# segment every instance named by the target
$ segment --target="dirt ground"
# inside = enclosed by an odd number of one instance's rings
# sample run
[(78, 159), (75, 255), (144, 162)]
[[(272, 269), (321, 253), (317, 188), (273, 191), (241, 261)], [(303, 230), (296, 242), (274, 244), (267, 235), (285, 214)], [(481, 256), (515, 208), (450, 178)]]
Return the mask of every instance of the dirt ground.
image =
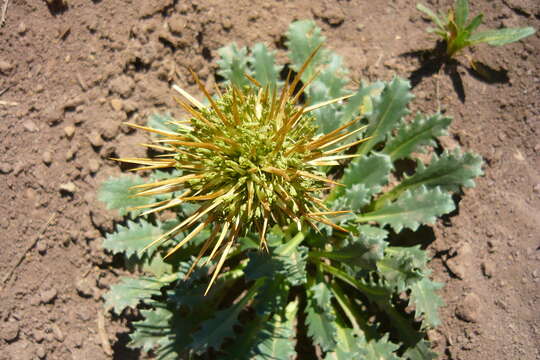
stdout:
[[(106, 159), (112, 155), (127, 156), (141, 154), (143, 136), (120, 126), (125, 119), (142, 123), (149, 114), (174, 108), (170, 88), (173, 81), (198, 94), (186, 70), (191, 66), (208, 85), (214, 83), (218, 48), (233, 41), (245, 46), (261, 41), (278, 50), (278, 59), (285, 60), (283, 36), (291, 20), (311, 18), (322, 28), (330, 48), (344, 57), (353, 80), (389, 80), (394, 74), (415, 80), (413, 111), (435, 112), (439, 108), (455, 118), (450, 135), (441, 140), (446, 147), (458, 145), (481, 154), (485, 160), (485, 176), (458, 198), (459, 210), (435, 225), (430, 250), (433, 255), (434, 278), (446, 284), (441, 293), (447, 304), (442, 310), (442, 326), (429, 334), (443, 359), (481, 360), (540, 359), (540, 34), (501, 48), (479, 46), (472, 55), (495, 69), (507, 69), (506, 77), (491, 84), (478, 79), (463, 66), (457, 68), (463, 87), (460, 95), (451, 77), (443, 71), (420, 78), (420, 58), (403, 54), (433, 47), (435, 41), (424, 32), (428, 25), (411, 0), (276, 1), (160, 0), (69, 0), (66, 8), (59, 1), (7, 0), (6, 25), (0, 29), (0, 179), (0, 227), (1, 231), (0, 272), (0, 359), (140, 359), (146, 356), (126, 348), (126, 325), (102, 311), (102, 296), (121, 271), (112, 267), (112, 259), (101, 250), (102, 234), (112, 230), (115, 217), (96, 200), (96, 188), (105, 179), (122, 171), (118, 165)], [(483, 11), (488, 26), (540, 26), (540, 3), (535, 0), (472, 1), (473, 12)], [(433, 8), (446, 9), (452, 1), (425, 0)]]

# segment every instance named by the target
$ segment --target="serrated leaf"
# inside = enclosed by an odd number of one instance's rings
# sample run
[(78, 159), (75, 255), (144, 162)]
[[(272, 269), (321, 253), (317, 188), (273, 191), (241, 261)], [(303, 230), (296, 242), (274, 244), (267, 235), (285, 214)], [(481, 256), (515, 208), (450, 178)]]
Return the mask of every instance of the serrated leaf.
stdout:
[(192, 348), (202, 352), (212, 348), (215, 350), (219, 350), (225, 339), (235, 337), (234, 326), (238, 325), (238, 316), (245, 306), (255, 295), (262, 283), (260, 281), (251, 286), (249, 291), (239, 302), (228, 308), (215, 312), (213, 317), (204, 321), (198, 331), (193, 334), (193, 341), (191, 345)]
[(265, 281), (255, 297), (253, 306), (256, 312), (260, 316), (264, 316), (281, 310), (286, 303), (288, 294), (288, 287), (283, 276), (276, 275), (272, 278)]
[(410, 256), (405, 252), (397, 252), (397, 251), (385, 256), (385, 257), (377, 262), (377, 268), (380, 274), (384, 276), (385, 280), (397, 288), (399, 292), (406, 291), (411, 286), (423, 278), (423, 272), (417, 267), (416, 267)]
[(404, 115), (408, 114), (407, 105), (414, 96), (409, 92), (410, 86), (409, 82), (400, 78), (394, 78), (390, 83), (385, 86), (380, 96), (373, 98), (373, 111), (368, 118), (368, 127), (363, 136), (372, 138), (359, 146), (357, 153), (361, 155), (366, 155), (378, 143), (385, 140), (390, 133), (397, 125)]
[[(325, 41), (325, 37), (321, 35), (321, 29), (317, 27), (313, 20), (302, 20), (291, 23), (286, 34), (287, 40), (285, 44), (289, 50), (288, 55), (292, 62), (291, 67), (294, 71), (298, 72), (302, 66), (315, 49)], [(315, 70), (318, 66), (327, 62), (327, 51), (321, 48), (304, 72), (301, 79), (304, 83), (313, 76)]]
[[(380, 95), (385, 86), (384, 82), (375, 82), (375, 83), (367, 85), (363, 83), (353, 96), (348, 99), (346, 104), (343, 107), (341, 118), (341, 122), (344, 123), (351, 121), (356, 115), (369, 116), (373, 110), (373, 97)], [(360, 124), (350, 128), (352, 129), (362, 125)]]
[(235, 42), (229, 45), (221, 48), (218, 51), (220, 58), (217, 62), (219, 66), (218, 74), (240, 88), (250, 84), (244, 74), (248, 72), (248, 60), (247, 49), (246, 47), (238, 48)]
[(439, 187), (444, 190), (454, 192), (458, 191), (460, 186), (471, 188), (475, 186), (473, 179), (483, 174), (482, 167), (483, 161), (479, 155), (472, 153), (466, 153), (462, 154), (458, 148), (451, 152), (446, 151), (438, 158), (435, 154), (427, 166), (420, 161), (417, 162), (417, 168), (415, 173), (411, 176), (404, 179), (398, 186), (399, 190), (408, 189), (418, 186), (423, 185), (427, 187)]
[(98, 192), (98, 199), (105, 203), (108, 209), (115, 209), (119, 210), (120, 215), (124, 215), (128, 213), (127, 208), (149, 204), (155, 201), (150, 197), (131, 197), (136, 193), (128, 188), (133, 186), (142, 184), (145, 182), (140, 176), (121, 176), (116, 178), (110, 178), (102, 183)]
[(382, 241), (386, 239), (388, 235), (388, 231), (385, 230), (378, 227), (376, 227), (368, 225), (358, 225), (357, 229), (360, 235), (367, 238), (375, 240)]
[(447, 193), (443, 193), (440, 188), (428, 189), (423, 185), (418, 188), (405, 191), (395, 202), (387, 203), (377, 210), (358, 216), (357, 221), (364, 222), (374, 221), (383, 226), (388, 224), (398, 233), (404, 228), (409, 228), (414, 231), (422, 224), (430, 224), (434, 223), (437, 217), (450, 212), (454, 210), (455, 206), (451, 196)]
[(293, 323), (295, 319), (298, 308), (298, 301), (292, 301), (286, 307), (284, 313), (276, 313), (266, 325), (259, 337), (262, 341), (259, 341), (250, 359), (257, 360), (287, 360), (292, 359), (296, 356), (295, 348), (296, 342), (293, 338), (294, 334), (293, 329)]
[(251, 64), (254, 70), (254, 77), (263, 87), (268, 86), (272, 88), (276, 87), (279, 74), (281, 70), (281, 66), (277, 66), (275, 63), (274, 52), (270, 52), (266, 46), (262, 43), (258, 43), (253, 46), (252, 51)]
[(316, 303), (319, 308), (323, 309), (331, 306), (332, 293), (327, 283), (322, 281), (310, 287), (310, 289), (312, 296)]
[(371, 340), (368, 342), (366, 347), (367, 353), (365, 360), (400, 360), (400, 357), (396, 356), (395, 353), (399, 348), (399, 346), (393, 343), (388, 340), (388, 335), (386, 335), (382, 338), (377, 340)]
[(249, 260), (245, 270), (247, 280), (254, 280), (266, 277), (271, 279), (277, 274), (284, 275), (286, 281), (294, 286), (300, 285), (306, 282), (306, 269), (308, 249), (304, 246), (298, 246), (285, 256), (281, 256), (276, 254), (271, 254), (259, 252), (252, 252), (248, 254)]
[(306, 283), (307, 279), (307, 274), (306, 269), (308, 253), (308, 248), (304, 246), (298, 246), (291, 253), (286, 256), (281, 257), (284, 265), (282, 269), (278, 270), (278, 274), (281, 274), (285, 276), (287, 281), (293, 286), (301, 285)]
[(411, 285), (410, 301), (415, 307), (415, 317), (418, 318), (423, 317), (422, 328), (433, 328), (441, 324), (438, 313), (438, 308), (444, 305), (444, 302), (436, 292), (443, 287), (442, 283), (433, 282), (429, 278), (425, 277), (423, 279)]
[[(143, 219), (139, 219), (137, 223), (128, 219), (127, 226), (117, 225), (116, 232), (105, 235), (107, 236), (103, 241), (103, 247), (108, 250), (114, 253), (120, 253), (124, 252), (128, 258), (136, 254), (155, 239), (161, 235), (162, 231), (159, 224), (156, 226), (149, 222)], [(147, 253), (150, 257), (154, 252), (156, 247), (149, 249)]]
[(383, 154), (374, 153), (367, 156), (363, 156), (356, 158), (348, 165), (340, 182), (345, 185), (345, 189), (351, 188), (353, 186), (359, 184), (363, 185), (368, 191), (368, 196), (372, 195), (381, 191), (382, 186), (387, 183), (389, 174), (393, 167), (390, 157)]
[(336, 348), (332, 351), (327, 353), (323, 360), (341, 360), (362, 359), (366, 359), (365, 356), (367, 353), (364, 348), (365, 344), (365, 339), (361, 338), (354, 333), (353, 329), (343, 327), (338, 325), (337, 330), (336, 342), (337, 340)]
[(404, 358), (412, 360), (435, 360), (439, 358), (438, 354), (432, 351), (430, 343), (427, 341), (422, 339), (416, 343), (414, 347), (410, 347), (405, 352), (403, 356)]
[(125, 308), (130, 307), (135, 308), (141, 300), (150, 299), (154, 295), (160, 295), (160, 290), (165, 284), (155, 279), (143, 278), (134, 278), (122, 277), (119, 283), (113, 284), (108, 292), (104, 295), (105, 305), (105, 309), (112, 309), (116, 314), (120, 314)]
[(347, 246), (327, 252), (321, 253), (321, 256), (335, 261), (344, 263), (354, 267), (359, 267), (368, 270), (374, 270), (376, 267), (376, 263), (384, 257), (384, 252), (387, 245), (386, 241), (379, 239), (374, 239), (360, 235), (357, 237), (352, 237)]
[(172, 265), (164, 261), (162, 255), (156, 252), (151, 257), (147, 256), (143, 256), (143, 261), (141, 265), (141, 270), (146, 273), (150, 273), (157, 277), (160, 277), (171, 273), (173, 269)]
[(140, 321), (132, 322), (135, 329), (135, 331), (129, 335), (131, 340), (128, 346), (131, 348), (142, 348), (143, 351), (148, 352), (152, 350), (165, 338), (170, 334), (170, 325), (169, 323), (173, 316), (172, 311), (161, 307), (157, 307), (159, 308), (146, 310), (144, 309), (140, 311), (144, 319)]
[(323, 351), (328, 351), (334, 348), (336, 344), (335, 339), (336, 333), (335, 316), (333, 313), (333, 308), (330, 306), (324, 308), (320, 308), (316, 303), (313, 298), (309, 297), (307, 302), (306, 311), (306, 317), (307, 333), (312, 339), (314, 343), (320, 345)]
[(388, 140), (382, 152), (390, 156), (393, 161), (407, 157), (412, 153), (419, 150), (423, 146), (436, 146), (434, 138), (445, 135), (446, 131), (452, 120), (448, 117), (445, 117), (440, 114), (436, 114), (430, 117), (418, 116), (409, 124), (405, 124), (399, 127), (396, 135)]
[(535, 33), (535, 29), (531, 27), (524, 28), (507, 28), (494, 30), (490, 30), (474, 34), (469, 38), (469, 42), (473, 45), (481, 43), (486, 43), (493, 46), (501, 46), (510, 43), (518, 41), (522, 39)]

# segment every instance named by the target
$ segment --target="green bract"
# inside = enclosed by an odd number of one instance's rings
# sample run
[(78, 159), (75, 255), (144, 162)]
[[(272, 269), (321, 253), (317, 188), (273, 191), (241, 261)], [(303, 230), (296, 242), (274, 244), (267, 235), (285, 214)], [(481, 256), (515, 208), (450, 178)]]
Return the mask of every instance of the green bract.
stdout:
[[(480, 156), (457, 149), (429, 156), (426, 164), (414, 155), (434, 149), (436, 136), (445, 135), (451, 119), (440, 114), (426, 116), (419, 114), (409, 121), (407, 106), (413, 97), (407, 81), (397, 78), (389, 82), (364, 83), (352, 92), (343, 87), (348, 82), (341, 57), (320, 46), (325, 41), (312, 20), (292, 23), (287, 34), (291, 66), (298, 74), (295, 80), (277, 78), (280, 71), (272, 53), (260, 43), (250, 50), (233, 45), (220, 49), (220, 73), (229, 83), (204, 105), (177, 87), (189, 102), (179, 102), (189, 114), (189, 123), (156, 114), (147, 127), (132, 125), (157, 134), (155, 149), (164, 153), (151, 159), (122, 159), (142, 165), (142, 169), (171, 168), (171, 172), (158, 172), (145, 184), (141, 178), (114, 178), (104, 184), (100, 198), (111, 207), (137, 214), (146, 209), (141, 216), (106, 237), (104, 247), (114, 253), (124, 253), (130, 267), (142, 270), (147, 276), (121, 279), (105, 297), (106, 307), (119, 314), (127, 307), (141, 306), (142, 320), (134, 323), (130, 346), (153, 352), (161, 359), (311, 359), (319, 352), (324, 359), (434, 359), (425, 331), (439, 325), (438, 308), (443, 303), (436, 291), (443, 285), (429, 280), (428, 255), (420, 246), (401, 246), (402, 229), (415, 230), (456, 208), (451, 193), (474, 185), (473, 179), (482, 174)], [(397, 172), (395, 163), (404, 159), (416, 159), (416, 165), (407, 176)], [(161, 221), (158, 211), (166, 208), (176, 213), (176, 219)], [(408, 303), (415, 313), (401, 311)]]
[(499, 46), (518, 41), (523, 38), (532, 35), (535, 31), (532, 27), (520, 28), (506, 28), (494, 30), (489, 30), (475, 33), (475, 30), (482, 24), (483, 18), (483, 14), (479, 14), (469, 22), (469, 5), (467, 0), (456, 0), (454, 8), (450, 9), (446, 18), (442, 13), (437, 14), (428, 8), (421, 4), (417, 4), (417, 9), (423, 12), (438, 26), (427, 30), (436, 34), (442, 38), (446, 43), (446, 54), (451, 57), (464, 48), (482, 43), (486, 43), (493, 46)]

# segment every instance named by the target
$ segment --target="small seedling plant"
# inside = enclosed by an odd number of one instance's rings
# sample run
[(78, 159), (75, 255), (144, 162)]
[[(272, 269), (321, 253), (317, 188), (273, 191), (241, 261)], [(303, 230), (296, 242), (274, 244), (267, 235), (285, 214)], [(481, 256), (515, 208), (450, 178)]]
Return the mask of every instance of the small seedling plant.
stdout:
[(417, 4), (417, 9), (427, 15), (436, 26), (436, 28), (428, 28), (428, 32), (434, 33), (443, 39), (446, 44), (446, 55), (451, 59), (464, 48), (484, 43), (493, 46), (499, 46), (518, 41), (528, 36), (532, 35), (535, 31), (532, 27), (495, 29), (476, 32), (477, 28), (482, 24), (484, 15), (480, 14), (469, 20), (469, 5), (468, 0), (456, 0), (454, 8), (449, 9), (447, 17), (441, 13), (436, 13), (422, 4)]
[[(402, 237), (456, 209), (451, 194), (474, 185), (473, 179), (482, 174), (480, 156), (459, 150), (435, 152), (438, 136), (444, 135), (452, 119), (439, 114), (409, 116), (408, 105), (413, 98), (407, 81), (395, 77), (391, 82), (364, 83), (350, 91), (347, 87), (348, 79), (340, 57), (324, 47), (321, 32), (312, 21), (292, 22), (286, 36), (291, 73), (284, 79), (280, 77), (283, 68), (275, 63), (273, 53), (262, 43), (247, 49), (232, 44), (220, 50), (219, 74), (227, 81), (211, 95), (194, 74), (205, 102), (175, 85), (174, 89), (183, 97), (177, 100), (188, 116), (180, 120), (167, 115), (154, 115), (146, 126), (130, 125), (155, 134), (153, 143), (146, 145), (159, 154), (151, 158), (126, 158), (118, 160), (138, 165), (135, 170), (154, 171), (150, 177), (124, 176), (104, 182), (99, 197), (109, 206), (127, 215), (127, 221), (104, 239), (103, 246), (110, 252), (124, 256), (129, 267), (144, 275), (124, 277), (105, 295), (105, 307), (120, 315), (127, 308), (138, 309), (141, 320), (133, 322), (130, 347), (153, 353), (158, 359), (417, 359), (436, 359), (425, 333), (439, 324), (438, 309), (443, 303), (436, 291), (443, 285), (430, 279), (429, 257), (420, 244), (406, 245)], [(398, 163), (414, 164), (407, 175), (398, 170)]]

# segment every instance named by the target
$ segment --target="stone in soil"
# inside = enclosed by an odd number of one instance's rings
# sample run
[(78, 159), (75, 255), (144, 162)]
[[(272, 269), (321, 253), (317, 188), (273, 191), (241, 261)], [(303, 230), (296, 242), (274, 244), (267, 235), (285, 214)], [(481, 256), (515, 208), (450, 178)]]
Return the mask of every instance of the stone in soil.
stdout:
[(48, 247), (47, 246), (46, 242), (43, 240), (42, 240), (37, 243), (36, 248), (39, 253), (43, 255), (44, 254), (46, 253)]
[(133, 78), (123, 75), (111, 81), (109, 88), (111, 92), (119, 95), (125, 98), (129, 97), (132, 93), (135, 85)]
[(485, 277), (490, 278), (492, 277), (495, 269), (493, 263), (488, 261), (486, 261), (481, 264), (481, 268), (482, 272)]
[(93, 158), (88, 161), (88, 168), (90, 172), (90, 173), (94, 174), (98, 172), (101, 165), (101, 162), (98, 160)]
[(56, 289), (54, 288), (50, 288), (52, 289), (45, 290), (40, 293), (40, 302), (43, 304), (47, 304), (53, 302), (56, 298), (58, 294)]
[(94, 293), (94, 290), (93, 285), (89, 279), (87, 278), (83, 278), (78, 281), (77, 280), (76, 287), (77, 293), (82, 297), (92, 297)]
[(13, 171), (13, 167), (8, 163), (1, 163), (0, 166), (0, 173), (4, 174), (8, 174), (12, 172)]
[(52, 327), (53, 334), (55, 339), (60, 342), (63, 342), (65, 337), (63, 333), (57, 324), (53, 324)]
[(6, 321), (2, 323), (1, 322), (0, 331), (0, 337), (6, 341), (11, 342), (17, 339), (19, 334), (19, 326), (17, 322), (13, 321)]
[(9, 62), (4, 60), (0, 60), (0, 72), (4, 74), (8, 74), (13, 69), (13, 65)]
[(92, 131), (87, 137), (91, 145), (95, 148), (100, 148), (104, 143), (102, 138), (100, 134), (96, 131)]
[(75, 132), (75, 127), (70, 125), (64, 128), (64, 133), (67, 139), (71, 140)]
[(48, 151), (44, 151), (42, 155), (42, 160), (45, 165), (49, 166), (52, 162), (52, 154)]
[(481, 305), (480, 299), (477, 295), (473, 293), (468, 293), (465, 297), (460, 304), (456, 307), (455, 314), (459, 319), (467, 322), (471, 322), (476, 323), (479, 319), (479, 313)]
[(123, 100), (116, 98), (115, 98), (110, 101), (110, 102), (112, 109), (116, 111), (121, 111), (123, 108)]
[(69, 183), (60, 184), (59, 188), (60, 192), (65, 193), (69, 195), (73, 195), (77, 190), (77, 189), (76, 185), (72, 182), (67, 182)]
[(39, 129), (35, 123), (31, 120), (27, 120), (22, 123), (24, 124), (22, 124), (25, 129), (30, 132), (37, 132)]

